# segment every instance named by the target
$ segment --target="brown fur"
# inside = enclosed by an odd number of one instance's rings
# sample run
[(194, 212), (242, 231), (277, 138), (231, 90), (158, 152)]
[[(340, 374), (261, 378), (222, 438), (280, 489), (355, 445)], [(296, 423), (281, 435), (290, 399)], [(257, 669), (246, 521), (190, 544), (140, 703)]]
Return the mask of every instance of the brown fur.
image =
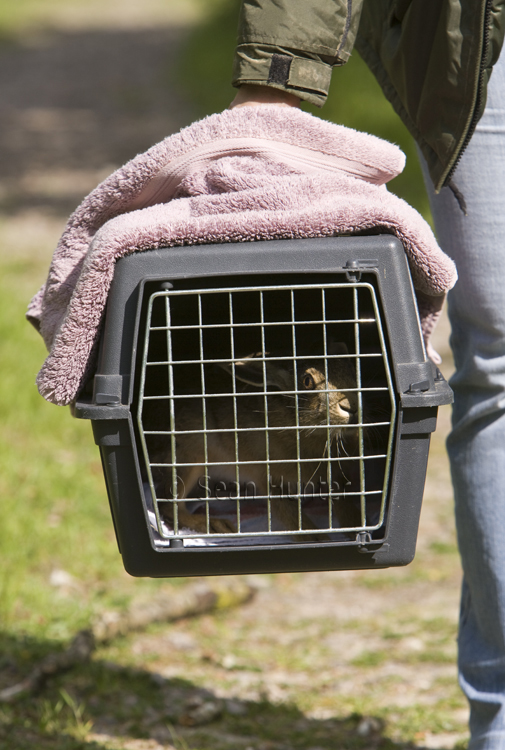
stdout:
[[(324, 372), (324, 359), (301, 360), (297, 362), (296, 381), (293, 361), (280, 361), (270, 357), (263, 362), (256, 353), (224, 368), (236, 379), (236, 428), (246, 430), (238, 433), (236, 444), (233, 398), (229, 396), (206, 397), (207, 458), (209, 463), (244, 461), (259, 462), (240, 466), (240, 479), (253, 482), (259, 495), (283, 495), (282, 483), (292, 485), (325, 482), (327, 478), (326, 465), (320, 461), (329, 454), (328, 444), (349, 437), (350, 430), (342, 430), (341, 426), (349, 424), (355, 417), (357, 409), (357, 393), (345, 390), (356, 387), (355, 370), (348, 359), (327, 357), (328, 387)], [(201, 398), (193, 398), (180, 405), (176, 412), (176, 426), (185, 430), (175, 437), (178, 482), (177, 495), (182, 501), (192, 493), (204, 473), (205, 451), (203, 434), (190, 434), (204, 429)], [(315, 527), (303, 511), (299, 520), (298, 503), (285, 497), (271, 500), (271, 514), (285, 530), (297, 530)], [(259, 463), (266, 460), (265, 397), (268, 404), (268, 428), (289, 428), (298, 425), (300, 429), (300, 458), (310, 460), (301, 463), (298, 475), (296, 430), (269, 430), (268, 435), (270, 460), (281, 462), (270, 464), (270, 484), (266, 464)], [(178, 502), (178, 524), (207, 534), (206, 517), (188, 513), (183, 502)], [(209, 469), (212, 475), (235, 480), (235, 466), (218, 465)], [(210, 519), (210, 532), (226, 533), (237, 531), (226, 520)], [(238, 390), (241, 383), (263, 390), (266, 379), (266, 394)], [(171, 507), (164, 512), (173, 523)], [(175, 494), (171, 485), (167, 488), (171, 498)], [(299, 393), (283, 394), (278, 391), (295, 391)], [(193, 466), (180, 465), (186, 463), (197, 464)]]

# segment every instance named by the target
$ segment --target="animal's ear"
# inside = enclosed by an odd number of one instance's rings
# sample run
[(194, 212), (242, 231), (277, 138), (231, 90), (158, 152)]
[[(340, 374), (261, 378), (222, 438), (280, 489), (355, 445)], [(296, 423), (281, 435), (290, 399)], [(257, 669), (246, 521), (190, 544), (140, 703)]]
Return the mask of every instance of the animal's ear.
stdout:
[(247, 356), (242, 359), (234, 362), (234, 368), (232, 363), (220, 363), (221, 367), (232, 376), (235, 374), (236, 379), (253, 386), (263, 388), (264, 384), (263, 372), (263, 359), (255, 359), (262, 356), (261, 351)]
[(327, 353), (331, 355), (347, 354), (349, 353), (347, 345), (343, 342), (338, 342), (333, 340), (329, 340), (327, 344)]
[[(251, 355), (235, 362), (235, 377), (239, 380), (247, 384), (260, 388), (264, 388), (264, 369), (262, 360), (254, 359), (255, 356), (261, 356), (257, 354), (255, 355)], [(233, 369), (230, 365), (231, 374)]]
[[(264, 375), (266, 372), (266, 386), (274, 387), (280, 390), (294, 390), (293, 375), (289, 370), (274, 362), (267, 360), (264, 367), (261, 351), (243, 358), (235, 362), (235, 377), (239, 380), (247, 384), (260, 388), (265, 388)], [(233, 376), (233, 367), (231, 363), (220, 365)]]
[(267, 385), (275, 388), (281, 391), (291, 391), (296, 390), (296, 384), (294, 380), (294, 376), (293, 371), (286, 366), (286, 362), (281, 362), (277, 363), (273, 361), (269, 361), (266, 363), (267, 381)]

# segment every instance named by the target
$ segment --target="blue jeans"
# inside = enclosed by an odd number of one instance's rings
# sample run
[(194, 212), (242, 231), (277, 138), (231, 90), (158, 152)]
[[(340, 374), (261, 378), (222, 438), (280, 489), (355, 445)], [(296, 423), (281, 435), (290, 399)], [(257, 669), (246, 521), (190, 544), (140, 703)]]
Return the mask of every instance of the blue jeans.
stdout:
[(485, 113), (456, 171), (454, 181), (466, 199), (468, 215), (464, 216), (449, 188), (444, 188), (437, 197), (428, 185), (437, 234), (441, 246), (456, 262), (460, 279), (449, 295), (448, 308), (452, 329), (451, 342), (457, 370), (451, 381), (455, 396), (452, 431), (447, 442), (454, 489), (458, 540), (464, 574), (459, 635), (459, 667), (460, 683), (470, 703), (470, 750), (503, 750), (505, 746), (505, 53), (492, 73)]

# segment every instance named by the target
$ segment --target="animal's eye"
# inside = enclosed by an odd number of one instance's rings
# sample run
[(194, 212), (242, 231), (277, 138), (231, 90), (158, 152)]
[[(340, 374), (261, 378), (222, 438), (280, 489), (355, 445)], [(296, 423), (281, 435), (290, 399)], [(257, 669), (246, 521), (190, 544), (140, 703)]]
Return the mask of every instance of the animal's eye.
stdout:
[(312, 376), (308, 374), (305, 374), (303, 378), (302, 382), (305, 389), (310, 390), (311, 390), (315, 388), (315, 384), (314, 380)]

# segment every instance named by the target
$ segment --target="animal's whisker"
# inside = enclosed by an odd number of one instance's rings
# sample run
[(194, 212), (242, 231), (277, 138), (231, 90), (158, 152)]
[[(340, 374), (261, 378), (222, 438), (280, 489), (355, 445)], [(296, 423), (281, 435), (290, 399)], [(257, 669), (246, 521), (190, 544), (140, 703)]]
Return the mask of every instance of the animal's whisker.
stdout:
[[(216, 466), (244, 462), (244, 470), (253, 475), (259, 494), (268, 496), (273, 492), (269, 477), (273, 471), (276, 482), (280, 476), (288, 482), (320, 483), (329, 499), (342, 479), (348, 481), (341, 469), (339, 457), (348, 457), (352, 450), (341, 427), (348, 424), (349, 414), (344, 413), (347, 400), (349, 412), (356, 410), (355, 375), (345, 359), (326, 359), (322, 356), (285, 361), (266, 354), (264, 350), (222, 369), (235, 380), (232, 394), (224, 394), (223, 398), (207, 399), (205, 423), (211, 426), (204, 453), (204, 441), (193, 435), (202, 429), (202, 414), (201, 401), (185, 405), (181, 412), (181, 419), (190, 434), (177, 436), (176, 454), (185, 494), (179, 501), (182, 511), (186, 497), (199, 497), (198, 477), (207, 461)], [(296, 531), (315, 527), (302, 509), (303, 520), (299, 518), (300, 508), (288, 503), (272, 503), (272, 512), (283, 529)], [(228, 379), (225, 390), (232, 390)]]

